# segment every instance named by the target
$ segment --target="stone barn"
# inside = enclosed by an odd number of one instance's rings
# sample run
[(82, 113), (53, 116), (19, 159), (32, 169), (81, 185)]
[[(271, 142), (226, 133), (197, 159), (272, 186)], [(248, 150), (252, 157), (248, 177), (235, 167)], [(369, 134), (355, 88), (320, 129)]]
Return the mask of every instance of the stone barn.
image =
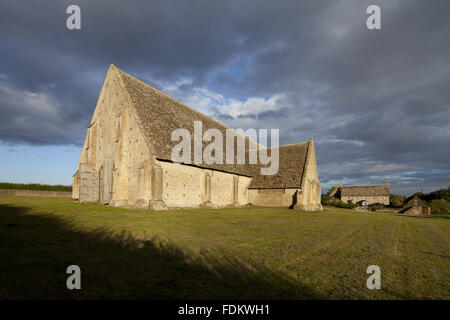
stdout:
[(404, 206), (404, 208), (399, 212), (409, 215), (431, 215), (431, 207), (430, 207), (422, 200), (416, 195)]
[[(321, 210), (320, 197), (321, 193), (318, 178), (315, 152), (313, 140), (277, 147), (279, 152), (279, 164), (278, 173), (271, 175), (260, 174), (261, 163), (251, 164), (225, 164), (212, 163), (196, 165), (171, 161), (171, 152), (176, 143), (171, 140), (171, 135), (174, 130), (182, 128), (194, 133), (194, 121), (201, 121), (204, 129), (214, 128), (225, 134), (227, 128), (221, 124), (177, 101), (156, 89), (111, 65), (107, 73), (85, 140), (73, 179), (73, 197), (83, 203), (90, 202), (119, 206), (160, 210), (170, 208), (246, 206), (250, 204), (258, 206), (287, 207), (304, 210)], [(247, 157), (250, 146), (263, 148), (257, 142), (245, 137), (245, 153)], [(274, 149), (266, 148), (270, 153)]]
[(362, 201), (367, 201), (368, 205), (377, 204), (389, 205), (389, 183), (390, 182), (386, 181), (385, 185), (373, 186), (343, 186), (342, 181), (339, 187), (336, 186), (332, 193), (330, 195), (330, 200), (339, 200), (345, 203), (351, 202), (355, 204), (359, 203)]

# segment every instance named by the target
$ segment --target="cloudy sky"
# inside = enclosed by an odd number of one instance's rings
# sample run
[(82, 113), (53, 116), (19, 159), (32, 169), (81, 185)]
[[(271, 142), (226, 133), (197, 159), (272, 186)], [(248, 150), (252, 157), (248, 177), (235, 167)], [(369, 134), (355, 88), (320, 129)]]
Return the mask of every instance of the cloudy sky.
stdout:
[[(404, 0), (212, 1), (185, 0), (181, 1), (115, 1), (111, 0), (81, 1), (64, 1), (0, 0), (0, 181), (54, 183), (70, 184), (87, 127), (92, 115), (107, 68), (111, 63), (232, 128), (279, 128), (281, 144), (297, 142), (313, 137), (316, 143), (320, 182), (324, 190), (342, 180), (347, 184), (381, 184), (389, 178), (392, 193), (407, 194), (421, 190), (428, 191), (450, 186), (450, 2), (446, 0)], [(371, 3), (381, 6), (381, 30), (368, 30), (366, 9)], [(72, 3), (81, 7), (81, 30), (68, 30), (66, 9)]]

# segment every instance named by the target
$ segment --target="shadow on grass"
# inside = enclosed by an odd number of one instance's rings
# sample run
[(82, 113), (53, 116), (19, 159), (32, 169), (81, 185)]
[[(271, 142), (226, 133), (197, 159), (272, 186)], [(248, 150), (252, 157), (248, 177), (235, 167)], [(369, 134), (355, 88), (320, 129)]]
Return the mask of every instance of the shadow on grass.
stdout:
[[(50, 213), (30, 213), (30, 208), (0, 205), (0, 299), (325, 299), (310, 288), (299, 283), (295, 280), (261, 265), (245, 262), (233, 256), (221, 253), (205, 252), (198, 255), (170, 243), (161, 241), (156, 238), (149, 240), (139, 240), (126, 233), (116, 234), (102, 228), (91, 231), (84, 231), (72, 223), (61, 219)], [(67, 276), (66, 268), (73, 264), (81, 267), (81, 290), (67, 290), (66, 285)]]

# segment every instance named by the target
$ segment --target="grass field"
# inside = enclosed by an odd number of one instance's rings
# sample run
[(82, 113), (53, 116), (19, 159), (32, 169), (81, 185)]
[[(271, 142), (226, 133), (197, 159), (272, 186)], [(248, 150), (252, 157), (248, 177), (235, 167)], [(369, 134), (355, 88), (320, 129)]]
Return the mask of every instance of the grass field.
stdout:
[[(65, 198), (49, 198), (0, 196), (0, 299), (21, 299), (25, 298), (62, 299), (146, 298), (153, 299), (373, 299), (450, 299), (450, 220), (443, 217), (409, 217), (391, 213), (365, 213), (329, 207), (323, 212), (299, 212), (286, 209), (252, 208), (181, 210), (158, 212), (107, 207), (96, 205), (82, 205)], [(73, 264), (80, 266), (82, 273), (81, 282), (82, 290), (67, 290), (66, 285), (66, 268)], [(373, 264), (381, 267), (381, 290), (366, 289), (366, 268)]]

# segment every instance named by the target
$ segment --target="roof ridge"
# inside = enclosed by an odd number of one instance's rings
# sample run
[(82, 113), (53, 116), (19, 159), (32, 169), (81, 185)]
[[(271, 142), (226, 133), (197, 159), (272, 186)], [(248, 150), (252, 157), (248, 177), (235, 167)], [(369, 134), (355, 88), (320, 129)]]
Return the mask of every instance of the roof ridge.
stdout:
[(303, 141), (294, 143), (279, 145), (278, 147), (287, 147), (296, 145), (309, 143), (312, 140), (307, 140)]
[(303, 190), (304, 189), (305, 175), (306, 170), (307, 172), (309, 160), (311, 148), (312, 140), (311, 138), (308, 142), (307, 140), (306, 153), (305, 160), (304, 164), (300, 181), (299, 188)]
[(383, 185), (366, 185), (364, 186), (342, 186), (342, 188), (354, 188), (369, 187), (381, 187), (385, 188), (387, 186)]

